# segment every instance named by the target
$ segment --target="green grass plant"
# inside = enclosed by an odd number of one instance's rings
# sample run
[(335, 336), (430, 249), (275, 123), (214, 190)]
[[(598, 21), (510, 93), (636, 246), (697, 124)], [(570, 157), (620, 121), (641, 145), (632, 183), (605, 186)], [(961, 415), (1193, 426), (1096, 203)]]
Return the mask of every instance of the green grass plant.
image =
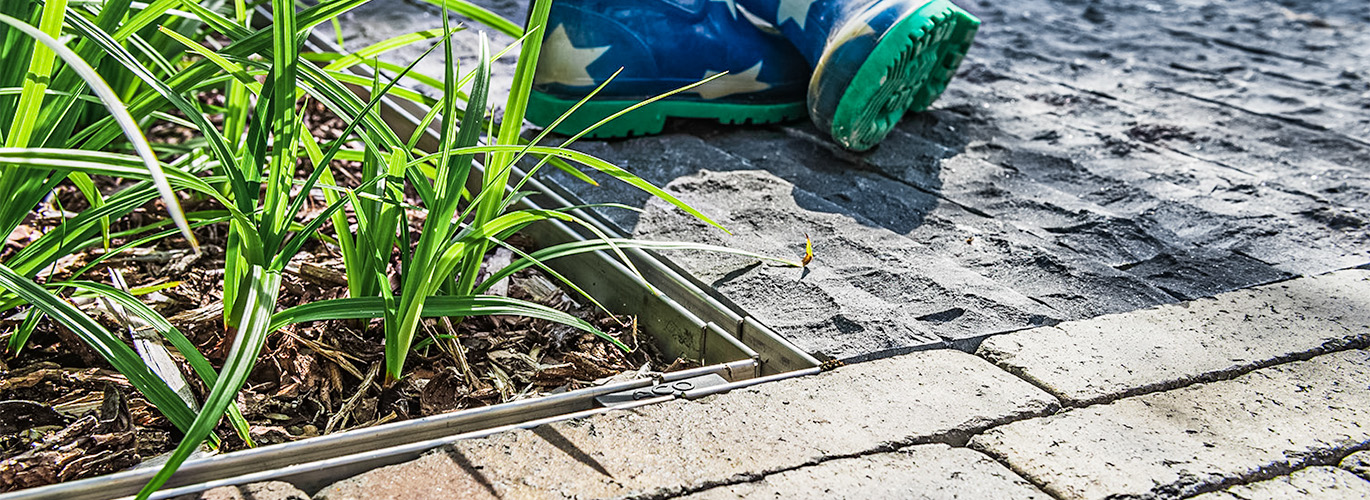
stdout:
[[(48, 317), (68, 328), (121, 373), (177, 426), (186, 430), (194, 418), (194, 411), (124, 343), (124, 339), (107, 330), (55, 294), (72, 283), (36, 283), (35, 275), (62, 257), (94, 243), (91, 237), (99, 232), (107, 243), (110, 217), (121, 215), (160, 195), (180, 233), (193, 244), (194, 239), (162, 167), (133, 117), (128, 113), (119, 94), (86, 59), (99, 59), (104, 53), (84, 40), (73, 50), (57, 40), (65, 21), (82, 13), (70, 12), (67, 3), (59, 0), (38, 4), (34, 2), (6, 3), (0, 17), (4, 50), (0, 54), (0, 65), (28, 70), (7, 73), (6, 89), (19, 89), (14, 100), (0, 99), (6, 126), (0, 164), (0, 231), (7, 235), (15, 231), (30, 211), (60, 183), (68, 180), (84, 194), (93, 208), (67, 221), (0, 264), (0, 310), (30, 305), (24, 324), (10, 335), (7, 346), (13, 353), (21, 350), (41, 317)], [(106, 113), (138, 156), (126, 165), (146, 181), (105, 198), (94, 186), (89, 175), (103, 173), (100, 169), (70, 168), (85, 151), (71, 149), (70, 130), (98, 110)], [(185, 357), (202, 377), (215, 375), (212, 366), (196, 351)], [(191, 345), (173, 328), (161, 331), (175, 346)], [(234, 409), (232, 421), (245, 437), (247, 424)], [(93, 99), (84, 94), (87, 90), (96, 95)]]

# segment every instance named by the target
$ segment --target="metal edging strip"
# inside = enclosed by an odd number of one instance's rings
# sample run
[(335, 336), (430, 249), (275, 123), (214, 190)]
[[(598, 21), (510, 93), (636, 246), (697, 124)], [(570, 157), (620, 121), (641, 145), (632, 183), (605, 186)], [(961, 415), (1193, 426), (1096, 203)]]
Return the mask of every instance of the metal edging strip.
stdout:
[(415, 459), (427, 452), (458, 441), (480, 438), (517, 429), (525, 429), (562, 421), (589, 417), (617, 410), (623, 410), (675, 400), (671, 395), (608, 407), (597, 408), (472, 432), (401, 445), (323, 460), (298, 464), (286, 467), (173, 489), (161, 490), (151, 498), (162, 499), (196, 493), (217, 487), (238, 485), (264, 481), (286, 481), (303, 490), (313, 491), (344, 478), (377, 468)]

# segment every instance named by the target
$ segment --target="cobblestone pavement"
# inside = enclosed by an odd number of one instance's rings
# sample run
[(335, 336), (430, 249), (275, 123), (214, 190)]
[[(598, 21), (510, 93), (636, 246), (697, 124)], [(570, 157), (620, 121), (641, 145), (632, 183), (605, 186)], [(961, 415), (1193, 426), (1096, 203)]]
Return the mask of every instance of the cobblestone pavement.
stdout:
[[(615, 180), (593, 187), (549, 170), (550, 179), (589, 202), (628, 203), (646, 211), (605, 210), (602, 214), (625, 232), (652, 239), (701, 241), (783, 256), (799, 255), (805, 233), (813, 236), (818, 259), (807, 276), (733, 257), (676, 252), (669, 256), (804, 350), (843, 359), (861, 359), (936, 345), (970, 349), (988, 335), (1203, 297), (1295, 276), (1326, 272), (1370, 262), (1370, 173), (1370, 15), (1358, 2), (1158, 0), (1141, 4), (1122, 0), (966, 0), (963, 4), (986, 21), (959, 77), (931, 111), (909, 115), (883, 144), (864, 156), (843, 153), (808, 123), (732, 128), (708, 122), (676, 121), (661, 136), (612, 141), (583, 141), (576, 146), (662, 185), (735, 231), (725, 236)], [(349, 15), (344, 24), (351, 49), (396, 34), (441, 26), (436, 7), (412, 0), (377, 0)], [(479, 1), (511, 19), (522, 19), (523, 0)], [(470, 54), (478, 35), (472, 30), (458, 34), (458, 54)], [(398, 63), (423, 51), (417, 46), (393, 54)], [(503, 82), (513, 65), (505, 60), (495, 67)], [(419, 67), (433, 73), (439, 60)]]
[[(674, 402), (466, 441), (405, 464), (378, 469), (313, 492), (315, 498), (707, 498), (815, 496), (829, 498), (1365, 498), (1370, 488), (1370, 306), (1370, 243), (1366, 231), (1370, 192), (1370, 14), (1360, 2), (1216, 0), (1029, 0), (1001, 2), (965, 2), (986, 23), (958, 80), (932, 111), (908, 117), (881, 148), (859, 157), (836, 150), (808, 124), (732, 129), (702, 123), (675, 123), (663, 136), (579, 145), (667, 187), (737, 232), (727, 239), (627, 189), (575, 189), (589, 202), (639, 203), (646, 211), (605, 214), (627, 232), (650, 238), (705, 241), (776, 254), (796, 254), (806, 231), (814, 236), (819, 260), (808, 275), (716, 256), (671, 256), (804, 349), (858, 360), (930, 345), (956, 347), (896, 356), (696, 400)], [(428, 28), (404, 13), (432, 10), (393, 0), (367, 7), (403, 30)], [(515, 18), (522, 2), (511, 0), (495, 6)]]
[(663, 136), (579, 145), (669, 188), (737, 233), (727, 236), (611, 181), (596, 188), (558, 177), (587, 201), (642, 203), (648, 211), (608, 213), (624, 230), (649, 239), (704, 241), (782, 255), (798, 255), (806, 232), (814, 237), (817, 266), (801, 281), (789, 271), (708, 255), (673, 253), (672, 257), (804, 349), (845, 359), (939, 340), (963, 348), (986, 335), (1201, 297), (1294, 276), (1327, 272), (1370, 261), (1366, 229), (1370, 194), (1370, 15), (1339, 2), (1052, 0), (965, 2), (985, 23), (958, 79), (930, 112), (911, 115), (876, 151), (860, 156), (837, 151), (809, 124), (739, 129), (683, 122)]
[[(323, 488), (314, 499), (527, 498), (929, 498), (1019, 498), (1064, 499), (1143, 498), (1365, 498), (1370, 484), (1370, 416), (1370, 269), (1353, 269), (1226, 293), (1210, 298), (1019, 332), (991, 339), (974, 355), (955, 350), (925, 351), (842, 367), (828, 372), (759, 385), (693, 401), (678, 401), (463, 441), (408, 463), (377, 469)], [(1062, 349), (1044, 350), (1034, 337), (1076, 335)], [(1215, 314), (1242, 316), (1240, 329), (1214, 319)], [(304, 493), (280, 487), (255, 487), (255, 491), (277, 491), (297, 497)], [(1220, 347), (1221, 355), (1203, 355), (1200, 346)], [(1287, 336), (1289, 346), (1271, 341), (1272, 335)]]

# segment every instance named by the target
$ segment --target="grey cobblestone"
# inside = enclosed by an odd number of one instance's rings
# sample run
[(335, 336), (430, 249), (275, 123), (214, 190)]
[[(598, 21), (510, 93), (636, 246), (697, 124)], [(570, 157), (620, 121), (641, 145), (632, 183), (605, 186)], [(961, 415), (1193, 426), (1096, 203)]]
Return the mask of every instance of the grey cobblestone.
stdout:
[(1350, 455), (1341, 461), (1339, 466), (1344, 469), (1355, 474), (1370, 482), (1370, 451), (1362, 451)]
[(986, 339), (977, 354), (1052, 391), (1070, 405), (1088, 404), (1139, 392), (1180, 386), (1217, 375), (1235, 374), (1294, 358), (1303, 358), (1348, 346), (1363, 347), (1370, 341), (1370, 270), (1352, 269), (1315, 277), (1301, 278), (1174, 305), (1017, 332)]
[(1327, 463), (1345, 453), (1370, 445), (1370, 370), (1370, 352), (1354, 350), (1320, 356), (1305, 362), (1295, 362), (1262, 369), (1234, 379), (1122, 399), (1111, 403), (1075, 409), (1047, 417), (1022, 421), (992, 429), (974, 438), (971, 446), (1004, 460), (1014, 469), (1059, 498), (1085, 500), (1127, 495), (1171, 497), (1202, 492), (1229, 481)]
[(1370, 497), (1370, 483), (1346, 471), (1332, 467), (1312, 467), (1294, 472), (1288, 475), (1246, 485), (1235, 486), (1222, 491), (1196, 496), (1191, 500), (1286, 500), (1307, 499), (1330, 500), (1361, 500)]
[(1057, 407), (1055, 398), (971, 355), (954, 351), (933, 351), (850, 366), (822, 374), (752, 387), (694, 401), (675, 402), (465, 441), (412, 462), (376, 470), (327, 487), (317, 496), (333, 500), (356, 498), (428, 498), (433, 492), (464, 497), (543, 498), (569, 496), (592, 498), (687, 492), (837, 458), (864, 454), (937, 439), (955, 441), (993, 425), (1049, 412)]
[(1050, 500), (1050, 497), (1000, 464), (977, 452), (964, 448), (953, 448), (940, 444), (916, 446), (894, 452), (831, 461), (769, 476), (757, 481), (715, 488), (683, 497), (687, 500), (720, 500), (742, 498), (805, 498), (858, 499), (895, 498), (917, 500), (992, 499)]

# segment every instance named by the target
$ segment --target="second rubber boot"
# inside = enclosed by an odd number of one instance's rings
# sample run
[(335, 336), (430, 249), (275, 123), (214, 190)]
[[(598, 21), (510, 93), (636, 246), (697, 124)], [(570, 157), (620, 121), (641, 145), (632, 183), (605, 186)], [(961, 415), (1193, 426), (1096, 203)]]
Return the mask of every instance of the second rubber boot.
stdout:
[(737, 5), (778, 29), (814, 66), (807, 97), (810, 116), (819, 128), (830, 132), (835, 141), (850, 150), (864, 151), (879, 143), (907, 112), (926, 109), (945, 89), (970, 46), (981, 21), (947, 0), (735, 0)]
[(527, 119), (546, 128), (617, 71), (622, 72), (556, 127), (557, 133), (574, 134), (634, 104), (720, 73), (728, 72), (703, 85), (634, 110), (594, 130), (589, 137), (621, 137), (659, 133), (668, 117), (702, 118), (727, 123), (768, 123), (801, 118), (805, 113), (805, 91), (810, 75), (807, 62), (784, 38), (757, 30), (729, 0), (557, 0), (551, 7), (542, 54), (534, 78)]

